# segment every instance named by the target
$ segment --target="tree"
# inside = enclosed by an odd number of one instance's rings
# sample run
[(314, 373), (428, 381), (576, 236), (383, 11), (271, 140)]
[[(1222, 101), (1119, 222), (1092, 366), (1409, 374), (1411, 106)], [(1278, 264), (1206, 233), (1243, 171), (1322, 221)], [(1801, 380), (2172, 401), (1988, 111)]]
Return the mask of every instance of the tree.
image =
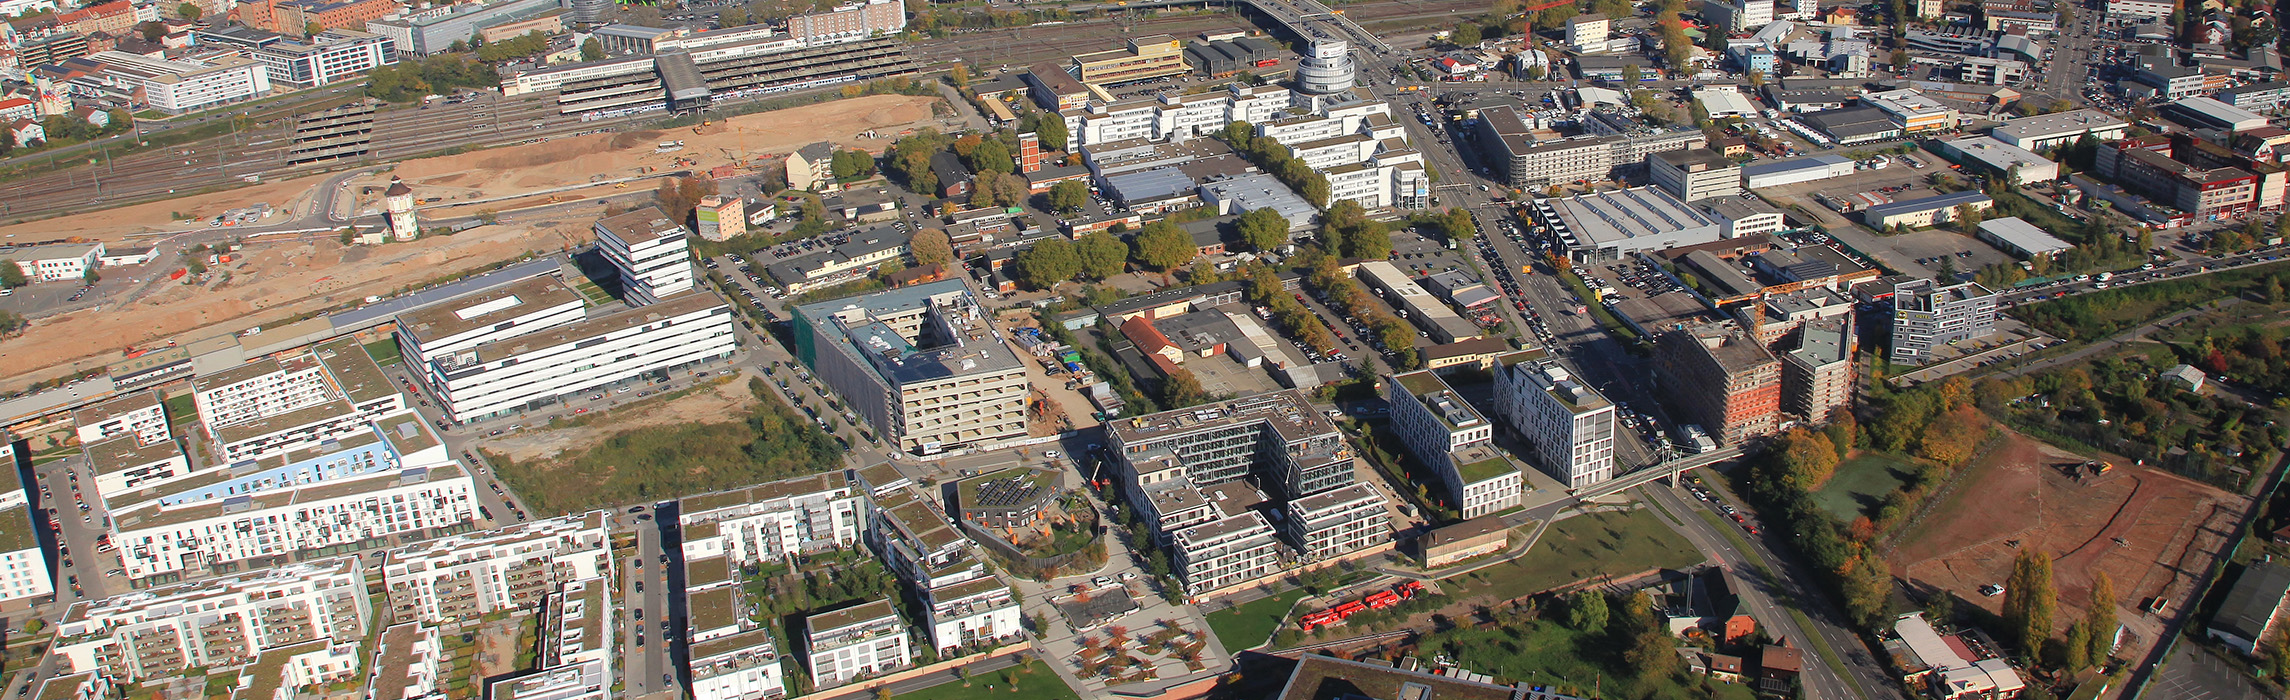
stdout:
[(718, 13), (718, 24), (724, 28), (729, 28), (747, 25), (753, 22), (745, 6), (733, 5), (725, 8)]
[(967, 88), (970, 78), (969, 70), (965, 64), (956, 64), (949, 70), (948, 77), (953, 86), (959, 89)]
[(162, 22), (153, 21), (143, 23), (137, 27), (145, 42), (157, 43), (167, 34), (167, 26)]
[(1182, 408), (1206, 403), (1213, 398), (1205, 390), (1194, 373), (1185, 369), (1177, 369), (1163, 385), (1163, 405), (1169, 409)]
[(98, 283), (101, 278), (97, 269), (89, 268), (83, 275), (83, 282), (87, 285), (92, 286)]
[(1643, 78), (1642, 71), (1639, 66), (1634, 64), (1626, 64), (1623, 69), (1623, 78), (1624, 84), (1634, 86), (1640, 84)]
[(0, 263), (0, 288), (10, 289), (24, 286), (27, 282), (26, 277), (19, 266), (12, 262)]
[(177, 6), (177, 15), (183, 19), (194, 20), (200, 19), (203, 14), (203, 8), (195, 3), (189, 2), (184, 2)]
[(994, 172), (999, 173), (1009, 173), (1015, 170), (1013, 158), (1009, 146), (997, 138), (984, 139), (974, 147), (965, 159), (966, 163), (972, 171), (980, 173)]
[(28, 321), (19, 314), (11, 311), (0, 310), (0, 335), (8, 335), (16, 333), (28, 325)]
[(697, 177), (681, 177), (663, 181), (654, 194), (661, 208), (672, 220), (681, 222), (689, 218), (701, 198), (718, 193), (717, 186), (713, 180)]
[(1037, 243), (1017, 255), (1013, 261), (1018, 279), (1037, 289), (1047, 289), (1058, 283), (1071, 279), (1079, 272), (1081, 263), (1077, 249), (1073, 244), (1061, 238), (1052, 237)]
[(1197, 255), (1198, 251), (1189, 234), (1174, 224), (1164, 220), (1149, 224), (1134, 238), (1135, 256), (1140, 263), (1164, 272), (1177, 269), (1188, 263)]
[(1452, 43), (1458, 46), (1474, 46), (1480, 43), (1484, 37), (1481, 27), (1476, 23), (1467, 21), (1459, 25), (1452, 33), (1450, 39)]
[(1827, 435), (1798, 427), (1783, 435), (1780, 441), (1779, 459), (1784, 471), (1784, 476), (1794, 488), (1807, 491), (1816, 490), (1832, 476), (1839, 460), (1832, 442)]
[(1048, 150), (1063, 150), (1068, 146), (1069, 134), (1062, 116), (1055, 113), (1033, 112), (1020, 119), (1020, 130), (1034, 132), (1041, 146)]
[(2119, 625), (2115, 609), (2117, 600), (2111, 578), (2104, 571), (2097, 574), (2093, 582), (2083, 624), (2090, 630), (2088, 657), (2093, 665), (2105, 665), (2114, 650), (2115, 632)]
[(1072, 213), (1082, 210), (1089, 202), (1088, 186), (1080, 180), (1067, 180), (1056, 183), (1049, 189), (1046, 198), (1051, 209), (1064, 213)]
[(1276, 210), (1266, 207), (1245, 212), (1239, 219), (1237, 225), (1242, 239), (1254, 250), (1261, 252), (1270, 251), (1287, 242), (1290, 226), (1289, 221)]
[(1101, 280), (1120, 274), (1124, 269), (1129, 248), (1114, 235), (1102, 230), (1083, 236), (1076, 244), (1081, 274)]
[(321, 24), (317, 22), (310, 22), (305, 25), (304, 29), (306, 36), (315, 35), (324, 31), (325, 27)]
[(1609, 616), (1608, 604), (1604, 594), (1596, 590), (1585, 589), (1577, 591), (1570, 596), (1567, 607), (1567, 625), (1579, 631), (1592, 632), (1602, 630), (1606, 627)]
[(583, 61), (596, 61), (605, 58), (605, 53), (602, 43), (598, 38), (591, 36), (581, 44), (580, 54)]
[(949, 238), (943, 230), (934, 228), (920, 230), (911, 240), (909, 246), (918, 265), (944, 265), (953, 263), (954, 257)]
[(2023, 548), (2015, 559), (2012, 572), (2006, 582), (2006, 597), (2002, 610), (2006, 631), (2018, 642), (2023, 654), (2032, 657), (2050, 636), (2052, 617), (2056, 609), (2056, 591), (2052, 579), (2052, 564), (2050, 556), (2031, 545)]

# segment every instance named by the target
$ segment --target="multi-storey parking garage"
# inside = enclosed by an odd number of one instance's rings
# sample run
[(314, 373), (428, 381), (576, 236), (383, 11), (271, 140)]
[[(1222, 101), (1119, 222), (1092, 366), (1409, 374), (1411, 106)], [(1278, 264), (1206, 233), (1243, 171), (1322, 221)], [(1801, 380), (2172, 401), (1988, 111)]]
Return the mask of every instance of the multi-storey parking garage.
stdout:
[(503, 82), (505, 94), (555, 91), (559, 113), (611, 116), (669, 109), (680, 111), (697, 109), (717, 100), (840, 82), (863, 81), (915, 72), (914, 63), (896, 38), (884, 37), (808, 48), (792, 39), (770, 39), (666, 53), (661, 55), (600, 61), (525, 73)]

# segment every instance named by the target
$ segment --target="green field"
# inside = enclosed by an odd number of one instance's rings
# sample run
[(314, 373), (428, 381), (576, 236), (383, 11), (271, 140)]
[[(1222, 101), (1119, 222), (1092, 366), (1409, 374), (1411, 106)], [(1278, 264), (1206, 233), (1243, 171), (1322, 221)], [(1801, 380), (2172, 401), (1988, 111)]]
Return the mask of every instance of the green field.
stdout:
[(1528, 552), (1512, 560), (1441, 580), (1456, 599), (1488, 595), (1501, 600), (1511, 600), (1598, 576), (1622, 576), (1657, 568), (1680, 569), (1701, 562), (1702, 556), (1685, 540), (1665, 525), (1649, 510), (1585, 514), (1556, 522)]
[(195, 399), (193, 395), (187, 393), (165, 398), (162, 402), (170, 424), (181, 424), (198, 420)]
[(1861, 455), (1839, 464), (1833, 477), (1813, 495), (1814, 502), (1841, 520), (1849, 521), (1858, 517), (1874, 515), (1885, 495), (1906, 483), (1918, 468), (1915, 464), (1894, 456), (1870, 453)]
[(1286, 618), (1287, 614), (1306, 593), (1301, 590), (1292, 590), (1287, 592), (1241, 605), (1227, 610), (1205, 614), (1211, 631), (1228, 651), (1235, 652), (1255, 647), (1266, 642)]
[(401, 361), (401, 351), (394, 337), (386, 337), (363, 346), (368, 355), (379, 365), (386, 366)]
[(1463, 667), (1495, 676), (1498, 682), (1516, 682), (1561, 693), (1587, 696), (1600, 689), (1608, 697), (1668, 700), (1677, 699), (1753, 700), (1756, 696), (1746, 685), (1687, 680), (1685, 674), (1646, 679), (1634, 678), (1634, 671), (1622, 658), (1621, 645), (1612, 634), (1581, 632), (1547, 620), (1532, 620), (1525, 623), (1494, 628), (1460, 628), (1431, 635), (1423, 647), (1450, 653)]
[(968, 688), (959, 680), (892, 696), (904, 700), (985, 700), (999, 698), (1019, 698), (1023, 700), (1079, 700), (1079, 696), (1038, 659), (1029, 659), (1026, 663), (1008, 669), (974, 674), (970, 679)]

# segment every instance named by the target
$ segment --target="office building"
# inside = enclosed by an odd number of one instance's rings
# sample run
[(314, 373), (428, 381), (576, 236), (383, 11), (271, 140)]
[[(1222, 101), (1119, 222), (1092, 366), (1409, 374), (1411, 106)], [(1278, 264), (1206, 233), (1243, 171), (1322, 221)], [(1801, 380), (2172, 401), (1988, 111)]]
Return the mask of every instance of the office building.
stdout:
[[(714, 294), (683, 294), (658, 303), (634, 308), (599, 307), (575, 322), (533, 327), (510, 337), (491, 339), (421, 364), (415, 373), (454, 421), (461, 422), (490, 419), (555, 404), (571, 396), (726, 358), (738, 349), (730, 307)], [(433, 320), (456, 312), (440, 306), (416, 312)], [(456, 304), (460, 311), (480, 311), (472, 319), (490, 308)], [(407, 334), (406, 316), (400, 317), (400, 337)], [(456, 330), (452, 325), (432, 325), (440, 330)], [(537, 309), (527, 317), (543, 316)]]
[(1742, 170), (1739, 165), (1713, 151), (1705, 149), (1691, 149), (1654, 154), (1646, 160), (1653, 183), (1679, 200), (1689, 202), (1707, 198), (1742, 194)]
[(2105, 12), (2110, 18), (2131, 19), (2154, 19), (2170, 17), (2177, 6), (2168, 0), (2107, 0)]
[[(2128, 138), (2102, 145), (2095, 164), (2100, 175), (2149, 193), (2160, 203), (2198, 217), (2214, 218), (2248, 212), (2278, 202), (2257, 173), (2239, 166), (2268, 169), (2268, 165), (2232, 157), (2231, 150), (2223, 157), (2203, 141), (2185, 138), (2171, 139), (2159, 137)], [(2268, 181), (2280, 177), (2279, 171), (2269, 172)]]
[(1611, 129), (1602, 129), (1605, 133), (1558, 140), (1538, 141), (1532, 129), (1528, 128), (1514, 107), (1503, 106), (1480, 110), (1479, 143), (1485, 158), (1501, 170), (1512, 187), (1535, 188), (1581, 180), (1606, 180), (1617, 168), (1640, 165), (1652, 154), (1705, 147), (1708, 139), (1698, 130), (1651, 131), (1635, 128), (1616, 133)]
[[(769, 264), (765, 268), (766, 274), (790, 293), (841, 283), (849, 277), (850, 273), (871, 271), (888, 262), (899, 260), (911, 251), (911, 235), (892, 226), (882, 225), (849, 235), (846, 241), (815, 253)], [(950, 159), (952, 154), (940, 153)]]
[(1904, 89), (1873, 93), (1863, 96), (1863, 103), (1874, 107), (1886, 114), (1903, 133), (1913, 134), (1928, 131), (1954, 129), (1958, 123), (1956, 110), (1926, 96), (1914, 89)]
[(584, 308), (582, 296), (553, 277), (545, 275), (518, 280), (496, 288), (397, 315), (395, 338), (403, 356), (417, 365), (463, 356), (486, 344), (582, 321)]
[(1113, 85), (1188, 73), (1191, 69), (1186, 63), (1182, 41), (1167, 35), (1151, 35), (1130, 38), (1123, 49), (1076, 55), (1072, 57), (1075, 76), (1083, 83), (1091, 85)]
[(923, 602), (926, 613), (923, 627), (929, 632), (931, 642), (941, 658), (956, 658), (966, 651), (1007, 642), (1023, 637), (1020, 605), (1014, 592), (1009, 586), (993, 576), (982, 577), (927, 589)]
[(693, 288), (694, 268), (689, 250), (688, 231), (656, 207), (647, 206), (635, 211), (601, 219), (594, 226), (599, 249), (619, 272), (623, 297), (632, 306), (651, 304)]
[(158, 586), (101, 600), (74, 602), (56, 625), (52, 657), (69, 673), (99, 671), (119, 682), (132, 683), (171, 678), (193, 668), (214, 669), (249, 665), (265, 650), (313, 642), (354, 645), (372, 632), (367, 626), (372, 617), (365, 574), (355, 558), (334, 558), (314, 562), (253, 569), (189, 582)]
[(1950, 140), (1939, 141), (1936, 151), (1963, 164), (1974, 166), (2013, 185), (2026, 185), (2058, 179), (2060, 165), (2027, 149), (2012, 145), (1990, 137), (1974, 136)]
[(1872, 206), (1861, 211), (1861, 217), (1868, 226), (1881, 230), (1899, 226), (1911, 228), (1928, 227), (1955, 220), (1962, 209), (1967, 208), (1974, 211), (1986, 211), (1993, 208), (1993, 199), (1977, 191), (1966, 191)]
[(360, 75), (380, 66), (394, 64), (398, 59), (397, 43), (390, 37), (342, 28), (329, 28), (304, 40), (242, 26), (195, 31), (198, 43), (232, 48), (242, 56), (259, 62), (266, 67), (270, 83), (297, 89), (322, 86)]
[(12, 442), (0, 442), (0, 468), (6, 471), (0, 475), (0, 609), (14, 609), (40, 602), (55, 592), (56, 579), (50, 568), (47, 552), (38, 542), (29, 488), (20, 481), (20, 475), (31, 471), (31, 451), (28, 441), (19, 440)]
[(962, 279), (931, 283), (799, 306), (792, 311), (797, 355), (872, 426), (901, 449), (917, 454), (929, 454), (960, 447), (984, 445), (1025, 435), (1025, 398), (1029, 388), (1022, 363), (989, 325), (987, 315)]
[(274, 360), (269, 358), (193, 379), (194, 404), (217, 449), (213, 456), (232, 464), (321, 447), (325, 442), (368, 431), (367, 424), (407, 414), (407, 399), (382, 374), (378, 366), (353, 337), (343, 337), (314, 346), (311, 352)]
[(906, 668), (913, 664), (914, 650), (906, 631), (907, 627), (889, 599), (871, 601), (835, 611), (811, 615), (805, 619), (804, 644), (807, 665), (816, 688), (833, 688), (857, 680)]
[(574, 582), (611, 574), (607, 512), (595, 511), (586, 514), (515, 523), (502, 528), (455, 535), (388, 550), (378, 559), (392, 622), (399, 623), (476, 619), (496, 612), (534, 609), (543, 604), (547, 596)]
[(771, 630), (759, 628), (738, 634), (691, 643), (689, 648), (690, 668), (690, 691), (694, 700), (766, 700), (786, 695), (784, 668)]
[(2221, 102), (2241, 109), (2262, 113), (2275, 113), (2286, 103), (2290, 103), (2290, 82), (2268, 81), (2219, 91), (2213, 97)]
[(1536, 463), (1548, 474), (1569, 488), (1581, 488), (1603, 482), (1614, 475), (1614, 445), (1616, 410), (1613, 403), (1577, 378), (1544, 351), (1534, 350), (1505, 354), (1496, 358), (1496, 406), (1510, 428), (1534, 449)]
[(233, 56), (221, 56), (205, 62), (161, 59), (115, 51), (101, 51), (88, 57), (103, 66), (105, 71), (141, 88), (143, 104), (167, 114), (179, 114), (252, 99), (270, 93), (269, 68), (256, 60)]
[(1481, 337), (1481, 328), (1463, 318), (1436, 297), (1427, 292), (1393, 263), (1382, 260), (1370, 260), (1356, 265), (1355, 272), (1368, 287), (1380, 295), (1395, 308), (1403, 310), (1407, 319), (1424, 330), (1435, 343), (1444, 345)]
[(1993, 334), (1997, 308), (1996, 293), (1973, 281), (1946, 286), (1936, 281), (1919, 279), (1897, 284), (1893, 295), (1892, 346), (1888, 358), (1894, 365), (1915, 366), (1931, 361), (1934, 352), (1942, 346), (1964, 340), (1982, 338)]
[(1781, 393), (1781, 364), (1767, 349), (1748, 334), (1729, 323), (1713, 321), (1666, 332), (1657, 338), (1655, 353), (1656, 379), (1673, 407), (1673, 417), (1701, 426), (1720, 443), (1737, 445), (1749, 439), (1769, 434), (1777, 430)]
[[(558, 0), (498, 0), (493, 2), (462, 3), (365, 22), (365, 30), (391, 39), (397, 50), (411, 56), (426, 56), (447, 52), (455, 42), (464, 42), (488, 28), (541, 16), (560, 7)], [(327, 27), (346, 26), (327, 23)]]
[(698, 228), (698, 235), (704, 240), (720, 242), (745, 233), (748, 226), (745, 210), (745, 199), (735, 196), (709, 195), (701, 199), (695, 212)]
[(1988, 135), (1998, 141), (2031, 151), (2044, 151), (2075, 143), (2087, 135), (2096, 141), (2111, 141), (2121, 138), (2128, 132), (2128, 123), (2098, 110), (2079, 109), (2069, 111), (2015, 119), (1991, 131)]
[(14, 263), (28, 282), (84, 281), (88, 272), (98, 269), (105, 250), (104, 244), (99, 243), (63, 243), (16, 247), (0, 249), (0, 264)]
[(1797, 347), (1782, 354), (1782, 410), (1812, 422), (1825, 422), (1835, 409), (1850, 407), (1856, 380), (1854, 358), (1856, 345), (1850, 313), (1838, 317), (1807, 322), (1799, 329)]
[(1384, 498), (1368, 485), (1355, 483), (1288, 502), (1281, 524), (1283, 532), (1295, 547), (1300, 559), (1307, 562), (1333, 558), (1391, 542), (1393, 538), (1387, 505)]
[(1492, 444), (1493, 424), (1467, 403), (1435, 373), (1425, 370), (1394, 375), (1387, 379), (1387, 398), (1391, 406), (1391, 428), (1417, 458), (1443, 479), (1451, 497), (1450, 502), (1467, 520), (1519, 505), (1524, 482), (1516, 464)]
[(683, 531), (683, 553), (688, 560), (720, 555), (739, 567), (791, 561), (794, 557), (855, 546), (866, 526), (867, 506), (865, 494), (840, 471), (778, 481), (736, 490), (683, 498), (679, 518)]

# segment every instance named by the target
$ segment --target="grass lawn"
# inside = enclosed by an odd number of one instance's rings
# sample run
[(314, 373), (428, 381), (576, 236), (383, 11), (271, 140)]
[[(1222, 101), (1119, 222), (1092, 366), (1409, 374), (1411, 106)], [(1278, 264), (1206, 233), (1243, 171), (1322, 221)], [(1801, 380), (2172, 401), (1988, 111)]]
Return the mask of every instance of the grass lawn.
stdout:
[(1235, 652), (1264, 644), (1283, 622), (1292, 608), (1306, 593), (1301, 590), (1291, 590), (1278, 595), (1247, 603), (1228, 610), (1205, 614), (1211, 631), (1229, 652)]
[(1625, 575), (1656, 568), (1685, 568), (1702, 560), (1702, 556), (1684, 539), (1662, 523), (1652, 511), (1642, 510), (1581, 515), (1556, 522), (1530, 550), (1513, 560), (1442, 580), (1457, 599), (1485, 595), (1505, 600), (1526, 596), (1602, 575)]
[(399, 362), (402, 358), (400, 349), (394, 337), (386, 337), (371, 343), (367, 343), (363, 346), (368, 355), (378, 364), (385, 366)]
[(906, 700), (986, 700), (994, 698), (1019, 698), (1023, 700), (1079, 700), (1079, 696), (1038, 659), (1032, 659), (1021, 665), (1003, 670), (977, 674), (970, 679), (970, 686), (966, 687), (958, 680), (894, 696)]
[(1839, 464), (1834, 475), (1813, 497), (1814, 502), (1841, 520), (1849, 521), (1858, 517), (1872, 515), (1880, 507), (1883, 496), (1905, 483), (1918, 467), (1914, 464), (1895, 456), (1869, 453), (1858, 456)]
[(1715, 698), (1723, 700), (1752, 700), (1755, 696), (1747, 685), (1710, 682), (1706, 691), (1698, 678), (1689, 684), (1676, 677), (1642, 680), (1630, 677), (1621, 656), (1621, 645), (1609, 634), (1579, 631), (1554, 622), (1537, 620), (1521, 625), (1496, 628), (1459, 629), (1434, 635), (1425, 646), (1451, 653), (1464, 668), (1492, 675), (1501, 683), (1524, 683), (1527, 687), (1573, 695), (1588, 695), (1595, 689), (1603, 689), (1608, 696), (1658, 699)]
[(193, 395), (187, 393), (180, 395), (166, 398), (161, 402), (171, 424), (178, 424), (190, 422), (197, 420), (196, 403)]

